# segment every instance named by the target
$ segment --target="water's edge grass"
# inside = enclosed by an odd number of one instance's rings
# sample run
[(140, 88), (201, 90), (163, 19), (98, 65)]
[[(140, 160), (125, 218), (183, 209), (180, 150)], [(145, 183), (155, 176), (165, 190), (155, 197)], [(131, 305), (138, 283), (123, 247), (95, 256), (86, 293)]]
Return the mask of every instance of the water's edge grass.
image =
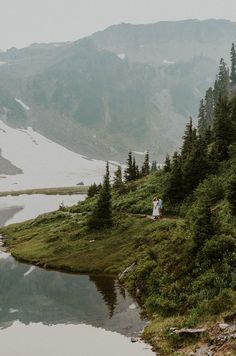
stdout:
[(0, 192), (0, 197), (10, 196), (29, 195), (39, 194), (52, 195), (64, 195), (83, 194), (87, 194), (88, 188), (88, 186), (80, 186), (76, 187), (65, 187), (47, 188), (27, 189), (23, 190), (9, 191), (4, 191)]
[[(0, 229), (0, 233), (6, 237), (5, 245), (16, 259), (45, 268), (74, 273), (118, 275), (130, 266), (134, 266), (121, 281), (124, 285), (141, 303), (150, 321), (143, 334), (143, 338), (150, 343), (159, 355), (187, 355), (203, 343), (209, 343), (209, 333), (196, 338), (178, 337), (172, 332), (173, 328), (206, 328), (210, 330), (229, 313), (235, 313), (236, 292), (233, 277), (236, 225), (236, 219), (230, 215), (227, 202), (223, 195), (226, 173), (223, 182), (221, 176), (207, 179), (198, 188), (197, 195), (186, 201), (179, 207), (174, 207), (165, 202), (163, 219), (156, 221), (146, 217), (151, 213), (152, 197), (157, 194), (161, 196), (166, 184), (166, 174), (161, 171), (127, 185), (125, 193), (119, 194), (112, 192), (113, 226), (106, 229), (88, 230), (88, 220), (93, 212), (97, 200), (96, 196), (69, 208), (63, 207), (58, 211), (42, 215), (35, 219)], [(217, 227), (218, 234), (208, 238), (205, 246), (196, 247), (193, 233), (194, 219), (188, 217), (188, 212), (197, 217), (200, 199), (208, 195), (212, 198), (212, 210)], [(236, 340), (233, 340), (234, 344), (230, 349), (236, 348)]]

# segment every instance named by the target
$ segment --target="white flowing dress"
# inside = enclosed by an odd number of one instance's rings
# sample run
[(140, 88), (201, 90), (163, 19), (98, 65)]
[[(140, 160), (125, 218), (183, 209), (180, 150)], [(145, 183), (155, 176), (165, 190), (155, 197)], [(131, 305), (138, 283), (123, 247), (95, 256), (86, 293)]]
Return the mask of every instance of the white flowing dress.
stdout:
[(158, 206), (159, 201), (157, 200), (158, 201), (153, 201), (153, 211), (152, 216), (157, 217), (161, 216), (160, 215), (159, 204)]

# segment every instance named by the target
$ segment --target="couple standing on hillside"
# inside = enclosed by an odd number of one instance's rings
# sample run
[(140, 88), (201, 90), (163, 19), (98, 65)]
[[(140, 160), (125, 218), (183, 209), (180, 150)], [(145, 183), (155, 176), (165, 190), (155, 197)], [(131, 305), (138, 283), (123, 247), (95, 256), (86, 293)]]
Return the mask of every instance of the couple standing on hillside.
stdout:
[(155, 220), (160, 218), (162, 215), (162, 211), (163, 203), (161, 199), (156, 197), (154, 197), (153, 200), (153, 211), (152, 215)]

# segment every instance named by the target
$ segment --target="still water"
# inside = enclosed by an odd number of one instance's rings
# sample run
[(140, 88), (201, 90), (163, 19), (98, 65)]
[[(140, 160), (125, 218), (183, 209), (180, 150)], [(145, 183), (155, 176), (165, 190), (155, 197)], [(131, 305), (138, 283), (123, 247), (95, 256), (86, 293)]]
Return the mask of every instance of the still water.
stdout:
[[(19, 263), (12, 258), (8, 253), (1, 251), (0, 256), (0, 354), (6, 356), (124, 356), (149, 356), (154, 355), (148, 346), (140, 342), (132, 344), (129, 337), (139, 335), (146, 323), (140, 316), (140, 310), (137, 304), (129, 294), (113, 278), (98, 276), (76, 275), (44, 270), (30, 265)], [(4, 217), (4, 223), (22, 221), (44, 212), (40, 208), (43, 198), (47, 200), (46, 211), (54, 210), (59, 198), (55, 196), (40, 197), (36, 196), (22, 196), (14, 201), (13, 197), (0, 198), (0, 216)], [(70, 196), (64, 205), (73, 204), (78, 197)]]

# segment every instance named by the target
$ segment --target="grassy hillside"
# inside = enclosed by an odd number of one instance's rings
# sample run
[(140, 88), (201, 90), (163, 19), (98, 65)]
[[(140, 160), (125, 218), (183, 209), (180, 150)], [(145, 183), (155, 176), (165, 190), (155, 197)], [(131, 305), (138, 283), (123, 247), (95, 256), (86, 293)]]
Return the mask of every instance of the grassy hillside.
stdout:
[[(114, 220), (112, 228), (99, 231), (90, 231), (87, 226), (87, 221), (97, 198), (88, 199), (71, 208), (40, 216), (34, 220), (1, 229), (1, 233), (7, 236), (6, 245), (16, 258), (45, 267), (75, 272), (112, 274), (117, 275), (135, 262), (135, 268), (125, 276), (123, 282), (140, 300), (150, 317), (155, 317), (145, 333), (145, 337), (163, 354), (170, 355), (176, 349), (194, 341), (171, 336), (168, 331), (170, 327), (190, 327), (205, 325), (215, 321), (222, 313), (233, 310), (235, 306), (236, 226), (236, 218), (230, 214), (226, 197), (227, 185), (232, 173), (236, 167), (236, 161), (232, 160), (222, 165), (220, 174), (209, 177), (203, 181), (189, 198), (174, 208), (166, 201), (164, 218), (158, 221), (154, 221), (145, 216), (151, 212), (151, 201), (154, 194), (162, 195), (164, 190), (168, 173), (157, 172), (137, 181), (129, 183), (125, 194), (119, 195), (113, 192), (113, 214)], [(194, 221), (199, 213), (199, 205), (203, 197), (211, 199), (211, 208), (217, 228), (217, 233), (200, 249), (196, 249), (194, 238)]]

